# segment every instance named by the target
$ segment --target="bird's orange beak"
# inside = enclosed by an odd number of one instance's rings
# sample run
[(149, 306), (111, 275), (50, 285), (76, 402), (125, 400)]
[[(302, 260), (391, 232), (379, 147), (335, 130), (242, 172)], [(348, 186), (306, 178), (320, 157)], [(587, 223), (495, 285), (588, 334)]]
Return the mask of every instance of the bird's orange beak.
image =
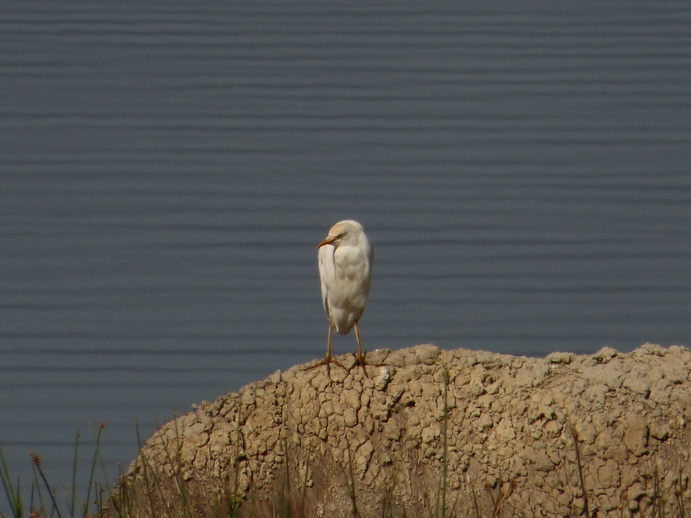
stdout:
[(325, 245), (332, 244), (337, 238), (337, 236), (328, 236), (320, 242), (317, 246), (317, 248), (319, 248)]

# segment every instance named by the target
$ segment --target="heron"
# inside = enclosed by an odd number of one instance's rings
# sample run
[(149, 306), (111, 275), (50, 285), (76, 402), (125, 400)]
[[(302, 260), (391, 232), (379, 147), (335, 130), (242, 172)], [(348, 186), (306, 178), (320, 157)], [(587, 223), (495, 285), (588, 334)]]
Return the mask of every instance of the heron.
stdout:
[(343, 220), (333, 225), (324, 239), (318, 243), (318, 265), (321, 288), (322, 301), (328, 320), (327, 347), (325, 357), (318, 365), (326, 365), (328, 370), (329, 363), (335, 363), (343, 368), (331, 355), (331, 339), (333, 330), (345, 336), (353, 328), (357, 345), (355, 364), (364, 367), (366, 362), (362, 349), (358, 323), (366, 305), (371, 283), (371, 274), (373, 263), (373, 249), (360, 223), (353, 220)]

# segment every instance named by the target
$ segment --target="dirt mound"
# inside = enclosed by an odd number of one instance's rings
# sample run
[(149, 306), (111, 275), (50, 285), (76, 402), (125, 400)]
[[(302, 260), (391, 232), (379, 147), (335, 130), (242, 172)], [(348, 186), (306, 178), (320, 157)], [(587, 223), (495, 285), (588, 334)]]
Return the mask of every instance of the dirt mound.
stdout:
[[(521, 516), (580, 516), (635, 515), (655, 507), (675, 516), (681, 499), (689, 500), (688, 476), (691, 438), (686, 422), (691, 418), (691, 352), (685, 347), (646, 344), (627, 354), (607, 348), (588, 356), (554, 352), (545, 358), (529, 358), (460, 349), (444, 351), (430, 344), (402, 350), (378, 350), (368, 353), (367, 377), (358, 366), (347, 372), (339, 367), (307, 369), (303, 364), (196, 407), (194, 411), (164, 425), (145, 444), (115, 493), (120, 502), (144, 494), (173, 510), (184, 504), (205, 515), (222, 505), (240, 505), (240, 515), (263, 516), (282, 506), (319, 517), (358, 516), (435, 516), (442, 505), (453, 516)], [(337, 358), (347, 367), (352, 367), (352, 354)]]

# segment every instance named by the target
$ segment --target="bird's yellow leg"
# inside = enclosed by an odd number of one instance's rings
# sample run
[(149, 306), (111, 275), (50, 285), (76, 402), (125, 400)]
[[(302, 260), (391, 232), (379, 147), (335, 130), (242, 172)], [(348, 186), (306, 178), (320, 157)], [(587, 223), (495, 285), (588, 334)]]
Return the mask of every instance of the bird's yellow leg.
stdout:
[(320, 362), (312, 366), (307, 369), (308, 370), (318, 367), (322, 365), (326, 365), (327, 369), (327, 375), (331, 376), (330, 375), (330, 363), (333, 363), (347, 371), (345, 367), (331, 356), (331, 341), (332, 329), (329, 323), (327, 338), (327, 348), (326, 353), (324, 359)]
[(363, 369), (365, 375), (367, 375), (365, 367), (366, 363), (365, 357), (362, 353), (361, 343), (358, 324), (356, 321), (354, 324), (354, 329), (357, 345), (357, 352), (355, 360), (355, 365), (360, 365)]

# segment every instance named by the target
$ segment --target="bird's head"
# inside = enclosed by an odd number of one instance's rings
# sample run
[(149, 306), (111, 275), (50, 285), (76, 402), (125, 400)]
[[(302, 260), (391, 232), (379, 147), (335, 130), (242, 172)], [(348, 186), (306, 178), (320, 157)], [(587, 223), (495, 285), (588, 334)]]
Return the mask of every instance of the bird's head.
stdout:
[(357, 244), (360, 238), (360, 235), (364, 233), (363, 227), (357, 222), (353, 220), (345, 220), (337, 223), (331, 227), (327, 235), (317, 246), (318, 249), (325, 245), (332, 245), (336, 247), (341, 244)]

